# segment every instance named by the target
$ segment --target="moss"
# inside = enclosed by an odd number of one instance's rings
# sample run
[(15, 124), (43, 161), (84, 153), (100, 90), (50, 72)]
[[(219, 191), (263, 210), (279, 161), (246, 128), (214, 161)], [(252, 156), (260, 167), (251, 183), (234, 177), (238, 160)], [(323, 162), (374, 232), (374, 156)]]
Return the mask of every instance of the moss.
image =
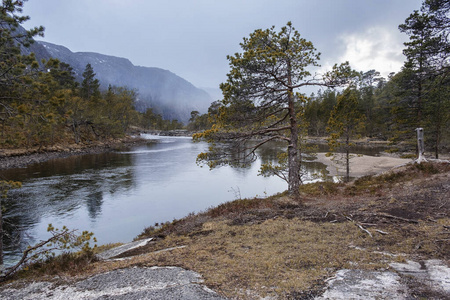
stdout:
[(315, 195), (333, 195), (337, 193), (338, 189), (343, 184), (339, 183), (335, 183), (330, 181), (326, 181), (324, 182), (318, 182), (306, 184), (300, 186), (300, 193), (301, 193), (314, 196)]
[(424, 162), (419, 164), (414, 164), (414, 167), (418, 170), (426, 174), (435, 174), (439, 173), (439, 169), (432, 163), (428, 162)]
[(208, 216), (213, 217), (225, 216), (232, 213), (239, 213), (250, 210), (254, 209), (269, 208), (273, 208), (273, 203), (271, 199), (263, 198), (256, 198), (252, 199), (241, 199), (221, 204), (216, 207), (209, 209), (206, 213)]
[(385, 152), (390, 153), (395, 153), (399, 152), (399, 149), (397, 148), (393, 148), (385, 150)]

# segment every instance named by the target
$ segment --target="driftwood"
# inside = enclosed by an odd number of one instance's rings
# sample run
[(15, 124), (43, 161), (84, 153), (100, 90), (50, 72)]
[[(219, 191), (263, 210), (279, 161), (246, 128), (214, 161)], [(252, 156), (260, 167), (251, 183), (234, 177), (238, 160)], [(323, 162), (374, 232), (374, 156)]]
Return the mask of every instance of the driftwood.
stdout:
[(379, 214), (375, 214), (375, 216), (380, 216), (384, 217), (398, 220), (406, 222), (418, 224), (419, 222), (415, 220), (405, 218), (391, 215), (386, 213), (377, 213)]

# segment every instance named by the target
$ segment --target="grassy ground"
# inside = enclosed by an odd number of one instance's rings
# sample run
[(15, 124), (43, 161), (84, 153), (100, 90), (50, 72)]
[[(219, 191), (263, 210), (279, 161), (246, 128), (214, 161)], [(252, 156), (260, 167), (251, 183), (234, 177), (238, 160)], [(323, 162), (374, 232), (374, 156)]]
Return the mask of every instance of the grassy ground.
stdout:
[(147, 228), (138, 238), (155, 237), (154, 241), (143, 247), (129, 251), (121, 256), (130, 259), (107, 262), (92, 262), (77, 268), (53, 268), (51, 272), (44, 266), (36, 267), (21, 275), (33, 277), (57, 273), (61, 276), (74, 279), (109, 270), (133, 266), (178, 266), (196, 271), (203, 275), (208, 286), (229, 298), (250, 299), (276, 295), (280, 298), (306, 298), (317, 293), (324, 284), (324, 280), (343, 268), (374, 269), (388, 269), (388, 262), (415, 259), (439, 258), (450, 262), (450, 218), (450, 164), (427, 163), (420, 165), (411, 165), (380, 176), (365, 177), (348, 184), (320, 183), (304, 185), (301, 190), (301, 201), (294, 201), (283, 194), (263, 199), (246, 199), (233, 201), (174, 222)]

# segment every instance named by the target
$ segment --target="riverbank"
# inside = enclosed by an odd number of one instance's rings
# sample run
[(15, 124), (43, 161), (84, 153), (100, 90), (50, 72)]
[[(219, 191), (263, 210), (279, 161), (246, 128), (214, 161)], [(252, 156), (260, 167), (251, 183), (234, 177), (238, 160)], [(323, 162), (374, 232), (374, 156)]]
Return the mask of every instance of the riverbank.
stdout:
[(149, 140), (140, 138), (139, 136), (127, 136), (123, 138), (111, 139), (104, 141), (93, 141), (89, 143), (55, 145), (46, 147), (38, 147), (15, 149), (0, 149), (0, 169), (19, 168), (36, 163), (41, 163), (49, 160), (77, 155), (92, 154), (96, 154), (114, 151), (131, 147), (136, 145), (148, 143)]
[[(161, 131), (156, 129), (152, 131), (136, 131), (136, 136), (127, 136), (123, 138), (104, 140), (106, 141), (92, 141), (88, 143), (72, 144), (62, 144), (50, 146), (13, 149), (0, 149), (0, 169), (19, 168), (36, 163), (41, 163), (49, 160), (77, 155), (90, 154), (97, 154), (119, 150), (141, 144), (149, 143), (149, 140), (141, 138), (139, 134), (148, 134), (162, 136), (175, 136), (190, 137), (194, 133), (186, 130)], [(358, 145), (366, 147), (377, 147), (381, 145), (386, 145), (386, 142), (380, 141), (372, 141), (365, 139), (356, 142)], [(326, 144), (325, 138), (318, 137), (316, 138), (308, 138), (308, 142), (312, 144)], [(321, 162), (326, 163), (326, 160), (321, 159)]]
[[(355, 178), (370, 175), (378, 174), (398, 166), (404, 165), (413, 161), (412, 159), (406, 159), (384, 155), (376, 157), (374, 156), (352, 154), (349, 165), (350, 165), (350, 169), (349, 176)], [(335, 158), (324, 153), (317, 153), (317, 161), (326, 165), (330, 176), (346, 176), (346, 167), (345, 162), (339, 153)]]
[[(95, 291), (97, 296), (114, 295), (99, 287), (112, 285), (105, 278), (122, 274), (144, 273), (155, 267), (175, 266), (201, 274), (206, 285), (223, 296), (232, 299), (347, 299), (352, 295), (357, 299), (406, 299), (411, 298), (444, 299), (450, 297), (450, 244), (448, 238), (450, 234), (450, 163), (438, 163), (410, 164), (374, 177), (365, 177), (349, 184), (322, 182), (301, 186), (301, 201), (294, 201), (283, 194), (267, 198), (241, 199), (223, 204), (201, 213), (155, 227), (149, 227), (140, 235), (141, 245), (103, 261), (88, 264), (77, 271), (73, 267), (57, 272), (62, 281), (42, 294), (51, 298), (53, 292), (74, 291), (87, 282), (96, 281)], [(126, 283), (114, 282), (124, 293), (121, 299), (140, 291), (151, 283), (130, 275)], [(53, 273), (45, 275), (45, 266), (20, 274), (25, 277), (56, 280)], [(7, 286), (11, 294), (18, 283)]]

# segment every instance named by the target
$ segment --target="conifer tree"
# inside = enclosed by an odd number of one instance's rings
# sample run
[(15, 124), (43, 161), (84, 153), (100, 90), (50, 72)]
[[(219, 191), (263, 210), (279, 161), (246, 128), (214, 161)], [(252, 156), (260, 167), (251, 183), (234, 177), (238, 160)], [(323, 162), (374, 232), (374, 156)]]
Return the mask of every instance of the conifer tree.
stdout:
[(20, 15), (25, 1), (3, 0), (0, 9), (0, 135), (2, 138), (0, 144), (7, 143), (14, 143), (14, 137), (9, 135), (10, 127), (10, 119), (15, 117), (18, 113), (18, 109), (21, 105), (21, 95), (20, 90), (30, 83), (30, 79), (29, 74), (31, 70), (35, 70), (38, 66), (33, 54), (26, 56), (21, 54), (21, 49), (29, 47), (34, 41), (33, 37), (37, 35), (43, 36), (44, 27), (36, 27), (30, 30), (24, 30), (20, 25), (29, 20), (29, 16)]
[(100, 98), (100, 85), (99, 80), (95, 78), (95, 74), (91, 64), (88, 63), (85, 68), (85, 70), (82, 75), (83, 76), (83, 80), (81, 84), (80, 95), (83, 99), (88, 100), (95, 100), (99, 98)]
[(350, 149), (353, 144), (352, 139), (359, 137), (361, 132), (363, 131), (365, 115), (360, 111), (358, 97), (358, 92), (353, 88), (347, 88), (337, 99), (337, 103), (333, 109), (328, 124), (327, 130), (330, 134), (328, 141), (330, 151), (334, 152), (334, 159), (336, 160), (338, 156), (338, 152), (343, 151), (344, 153), (344, 161), (346, 168), (346, 172), (345, 181), (349, 181), (350, 167), (350, 160), (351, 158)]
[(407, 58), (402, 74), (402, 88), (404, 92), (397, 106), (401, 109), (414, 110), (415, 126), (408, 127), (408, 132), (413, 132), (416, 127), (426, 127), (431, 134), (426, 137), (431, 138), (436, 157), (438, 157), (439, 147), (443, 131), (448, 125), (449, 119), (447, 109), (450, 101), (446, 96), (448, 89), (448, 78), (450, 74), (450, 66), (449, 62), (450, 54), (450, 4), (448, 0), (424, 0), (420, 11), (415, 11), (399, 26), (399, 30), (409, 35), (410, 41), (406, 43), (404, 53)]
[[(242, 52), (228, 57), (230, 68), (227, 82), (220, 85), (224, 96), (219, 109), (219, 114), (215, 116), (213, 128), (195, 136), (196, 140), (203, 138), (210, 142), (209, 152), (198, 155), (199, 162), (207, 162), (210, 167), (226, 164), (245, 164), (250, 163), (256, 159), (256, 150), (263, 145), (271, 141), (281, 141), (287, 144), (287, 174), (288, 190), (291, 196), (297, 199), (299, 193), (301, 161), (301, 128), (304, 124), (304, 120), (300, 111), (305, 100), (304, 96), (297, 91), (301, 88), (308, 86), (333, 86), (344, 83), (352, 73), (348, 64), (334, 67), (333, 71), (323, 76), (314, 76), (309, 69), (318, 65), (319, 55), (311, 42), (302, 38), (290, 22), (277, 33), (274, 27), (264, 30), (259, 29), (255, 31), (241, 43)], [(256, 137), (260, 139), (257, 143), (252, 142)]]

